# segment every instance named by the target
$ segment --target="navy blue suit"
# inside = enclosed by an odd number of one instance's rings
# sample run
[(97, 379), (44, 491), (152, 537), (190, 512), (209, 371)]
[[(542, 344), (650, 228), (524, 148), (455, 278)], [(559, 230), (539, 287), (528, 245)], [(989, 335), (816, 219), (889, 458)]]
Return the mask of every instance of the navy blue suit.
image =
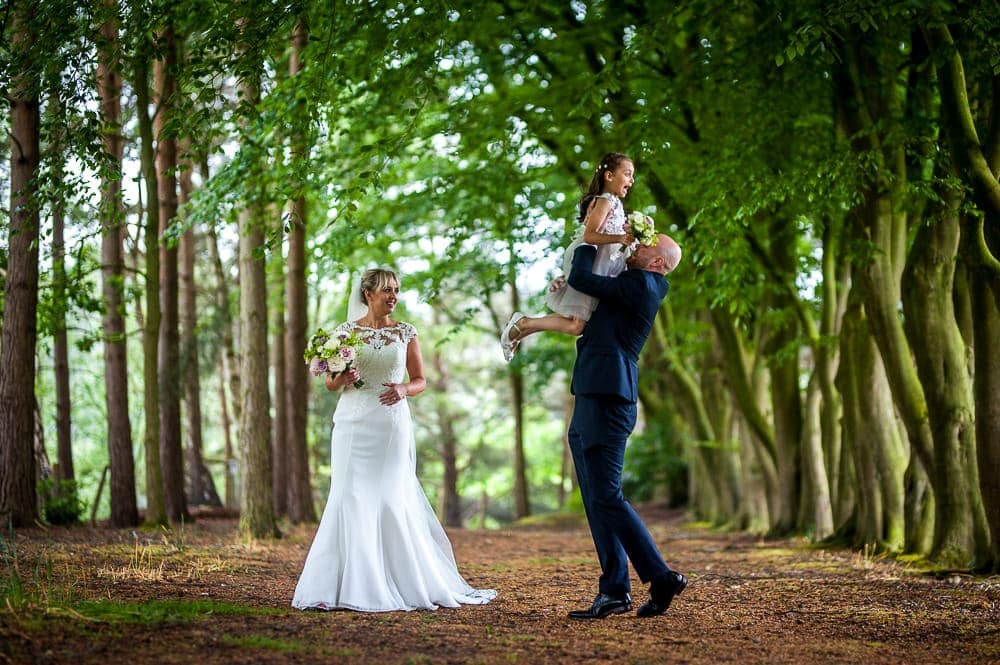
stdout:
[(614, 278), (596, 275), (591, 272), (597, 248), (585, 245), (576, 250), (568, 282), (576, 290), (600, 299), (578, 342), (571, 389), (576, 398), (568, 436), (586, 513), (602, 570), (599, 587), (601, 593), (619, 597), (630, 591), (628, 559), (643, 582), (648, 582), (669, 571), (644, 524), (623, 496), (621, 482), (626, 441), (635, 426), (637, 407), (638, 357), (651, 331), (656, 313), (669, 288), (669, 282), (659, 274), (642, 270), (629, 270)]

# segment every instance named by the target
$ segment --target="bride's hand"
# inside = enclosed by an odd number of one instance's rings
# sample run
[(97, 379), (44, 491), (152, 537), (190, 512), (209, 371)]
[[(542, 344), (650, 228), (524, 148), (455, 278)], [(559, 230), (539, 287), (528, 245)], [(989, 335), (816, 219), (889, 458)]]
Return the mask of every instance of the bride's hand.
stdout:
[(396, 404), (403, 400), (407, 394), (406, 387), (404, 384), (382, 383), (387, 388), (384, 392), (380, 394), (379, 399), (380, 403), (384, 405), (389, 406)]
[(333, 391), (337, 391), (349, 385), (352, 385), (360, 379), (360, 374), (356, 368), (352, 367), (344, 371), (336, 374), (329, 372), (327, 374), (326, 385), (329, 390)]
[(553, 280), (550, 285), (548, 290), (550, 293), (554, 293), (560, 290), (566, 282), (566, 276), (560, 276)]

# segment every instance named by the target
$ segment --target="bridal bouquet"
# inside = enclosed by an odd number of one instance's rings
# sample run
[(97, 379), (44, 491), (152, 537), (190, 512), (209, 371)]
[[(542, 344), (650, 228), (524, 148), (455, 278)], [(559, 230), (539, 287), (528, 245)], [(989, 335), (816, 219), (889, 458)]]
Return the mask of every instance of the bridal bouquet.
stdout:
[(633, 211), (627, 215), (627, 223), (629, 224), (631, 235), (637, 240), (639, 244), (646, 246), (654, 246), (657, 242), (657, 235), (653, 220), (649, 217), (638, 211)]
[[(357, 352), (363, 343), (361, 339), (355, 332), (332, 335), (321, 328), (311, 336), (304, 353), (304, 359), (314, 377), (319, 376), (327, 372), (339, 373), (345, 371), (351, 367), (357, 356)], [(354, 383), (355, 388), (361, 388), (365, 383), (360, 379)]]

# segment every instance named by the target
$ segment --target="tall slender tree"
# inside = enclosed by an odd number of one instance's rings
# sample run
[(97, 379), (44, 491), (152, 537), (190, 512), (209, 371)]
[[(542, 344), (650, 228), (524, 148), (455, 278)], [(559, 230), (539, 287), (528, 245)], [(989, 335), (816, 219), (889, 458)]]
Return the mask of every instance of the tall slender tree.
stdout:
[(173, 26), (168, 24), (159, 35), (160, 55), (154, 63), (154, 80), (156, 111), (154, 118), (154, 131), (156, 138), (156, 170), (159, 211), (160, 257), (159, 297), (162, 317), (160, 322), (158, 347), (159, 441), (167, 518), (174, 524), (189, 518), (185, 497), (180, 405), (180, 352), (179, 329), (178, 249), (176, 240), (168, 237), (167, 230), (176, 222), (178, 206), (177, 179), (177, 138), (168, 128), (176, 101), (177, 44)]
[[(246, 538), (267, 538), (280, 536), (273, 509), (272, 464), (269, 438), (270, 420), (267, 296), (264, 243), (265, 210), (260, 193), (261, 155), (254, 153), (247, 158), (251, 165), (243, 207), (239, 213), (239, 263), (241, 351), (240, 355), (241, 401), (242, 416), (239, 435), (241, 462), (240, 531)], [(239, 83), (244, 130), (253, 122), (260, 99), (260, 67), (253, 67)], [(249, 21), (243, 20), (240, 25), (245, 34)]]
[[(65, 201), (60, 195), (51, 203), (52, 225), (52, 243), (53, 353), (56, 395), (56, 417), (57, 463), (54, 474), (58, 481), (76, 479), (73, 462), (69, 356), (66, 317), (68, 300), (65, 253)], [(63, 188), (63, 161), (65, 157), (66, 143), (61, 126), (53, 134), (49, 142), (48, 150), (53, 180), (57, 192)], [(54, 118), (56, 126), (62, 124), (58, 116), (61, 112), (61, 104), (57, 93), (53, 90), (49, 95), (47, 111)]]
[[(187, 227), (181, 236), (179, 242), (179, 254), (180, 322), (181, 326), (180, 355), (186, 421), (187, 445), (186, 482), (188, 505), (222, 506), (212, 476), (205, 464), (203, 454), (203, 439), (198, 342), (198, 316), (195, 271), (197, 240), (195, 228)], [(179, 175), (179, 200), (183, 208), (189, 203), (193, 189), (190, 139), (185, 139), (181, 152), (185, 156)]]
[(18, 56), (7, 95), (10, 106), (10, 184), (11, 198), (7, 273), (5, 281), (3, 321), (0, 345), (0, 470), (0, 523), (24, 526), (32, 524), (37, 517), (38, 507), (35, 488), (34, 419), (35, 344), (37, 336), (39, 211), (34, 195), (39, 164), (39, 134), (40, 128), (38, 79), (31, 66), (38, 60), (31, 25), (36, 5), (25, 0), (17, 0), (11, 7), (11, 48)]
[(147, 496), (145, 522), (151, 525), (159, 525), (167, 523), (159, 440), (160, 434), (160, 417), (158, 369), (158, 347), (161, 316), (159, 288), (160, 273), (159, 260), (159, 237), (160, 233), (158, 181), (156, 170), (153, 124), (149, 115), (150, 99), (149, 67), (153, 46), (145, 32), (146, 17), (142, 11), (136, 11), (134, 29), (138, 33), (133, 63), (133, 85), (136, 95), (140, 145), (140, 161), (146, 196), (144, 234), (145, 256), (145, 313), (143, 317), (143, 363), (145, 432), (144, 439), (146, 492)]
[[(285, 293), (285, 393), (282, 397), (286, 403), (287, 425), (286, 429), (287, 475), (287, 514), (293, 522), (314, 522), (316, 518), (311, 489), (306, 435), (308, 418), (309, 379), (307, 369), (302, 360), (306, 344), (307, 329), (307, 281), (306, 229), (307, 215), (305, 192), (300, 190), (293, 200), (289, 217), (288, 250)], [(292, 158), (298, 170), (307, 169), (306, 114), (304, 108), (296, 107), (296, 131), (292, 137)], [(293, 81), (303, 70), (302, 55), (308, 42), (308, 28), (303, 18), (296, 23), (293, 33), (289, 67)]]
[(123, 146), (121, 131), (121, 61), (118, 55), (119, 41), (115, 0), (105, 0), (103, 9), (105, 14), (98, 39), (98, 55), (97, 76), (103, 129), (102, 137), (107, 163), (102, 171), (101, 204), (103, 322), (105, 397), (108, 427), (107, 444), (110, 467), (110, 524), (114, 527), (135, 526), (139, 521), (137, 505), (134, 461), (129, 410), (126, 335), (124, 317), (124, 218), (121, 194)]

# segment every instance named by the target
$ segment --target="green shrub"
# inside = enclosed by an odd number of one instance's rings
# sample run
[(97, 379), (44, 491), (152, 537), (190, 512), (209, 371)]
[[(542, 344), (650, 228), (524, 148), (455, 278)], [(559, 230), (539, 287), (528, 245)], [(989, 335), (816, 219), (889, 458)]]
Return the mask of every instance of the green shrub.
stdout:
[(55, 525), (68, 525), (78, 523), (86, 507), (85, 503), (79, 498), (76, 481), (70, 480), (61, 480), (57, 487), (54, 478), (49, 477), (39, 480), (39, 491), (43, 499), (43, 517), (48, 524)]

